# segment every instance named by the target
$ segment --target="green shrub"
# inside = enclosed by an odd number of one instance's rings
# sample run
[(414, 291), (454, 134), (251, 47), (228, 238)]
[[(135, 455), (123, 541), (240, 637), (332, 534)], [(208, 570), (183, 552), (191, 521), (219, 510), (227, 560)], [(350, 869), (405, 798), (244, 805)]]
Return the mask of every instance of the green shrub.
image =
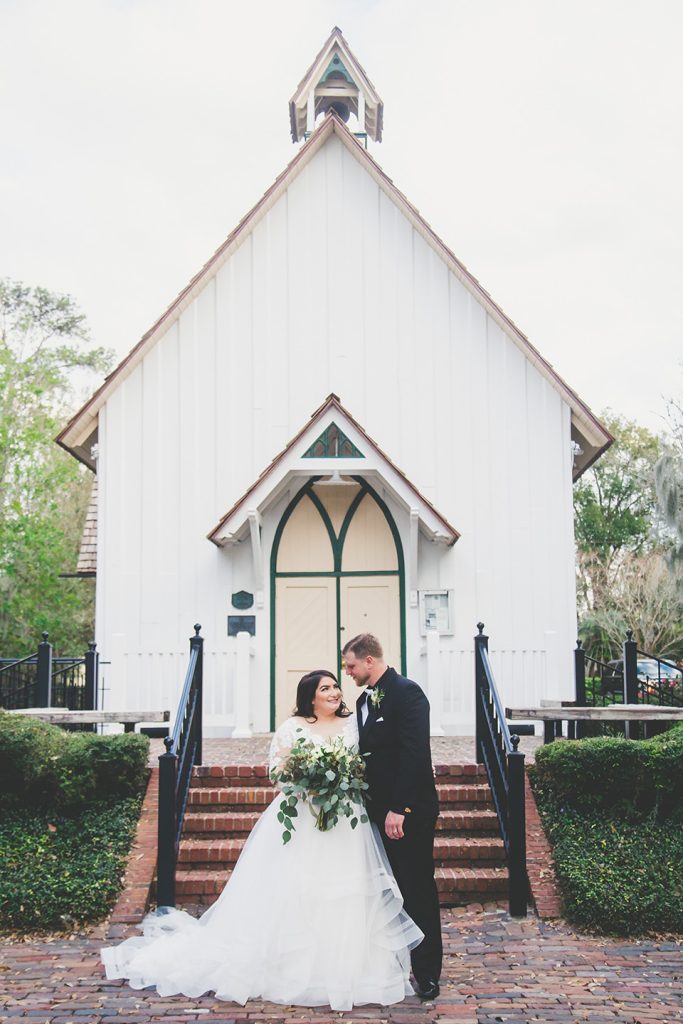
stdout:
[(683, 932), (683, 836), (679, 825), (671, 821), (660, 824), (646, 821), (632, 822), (611, 819), (601, 815), (584, 815), (574, 812), (544, 815), (554, 850), (555, 867), (567, 917), (577, 925), (606, 934), (637, 935), (648, 933)]
[(660, 821), (680, 814), (683, 785), (683, 723), (647, 741), (632, 741), (616, 738), (597, 738), (566, 742), (554, 742), (538, 749), (534, 765), (529, 768), (535, 791), (558, 805), (587, 813), (609, 812), (627, 818), (643, 818), (655, 814)]
[(149, 741), (146, 736), (135, 734), (101, 736), (90, 733), (71, 733), (28, 717), (0, 712), (0, 807), (46, 807), (72, 811), (96, 804), (103, 799), (128, 797), (140, 793), (146, 780)]
[(85, 810), (73, 817), (42, 811), (11, 810), (3, 814), (0, 824), (0, 928), (30, 930), (65, 929), (74, 924), (103, 917), (111, 907), (120, 889), (122, 872), (138, 819), (141, 798), (128, 799)]
[(548, 744), (537, 751), (535, 766), (530, 766), (529, 773), (545, 826), (553, 846), (553, 854), (567, 918), (580, 926), (608, 934), (631, 935), (661, 932), (683, 932), (683, 762), (683, 724), (647, 741), (601, 738)]

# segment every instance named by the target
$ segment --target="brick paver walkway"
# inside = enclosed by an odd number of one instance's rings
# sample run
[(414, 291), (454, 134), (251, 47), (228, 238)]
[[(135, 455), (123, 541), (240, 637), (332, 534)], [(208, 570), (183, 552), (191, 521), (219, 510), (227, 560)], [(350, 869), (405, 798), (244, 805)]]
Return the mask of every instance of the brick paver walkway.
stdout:
[(244, 1008), (207, 997), (197, 1000), (181, 997), (162, 999), (153, 992), (134, 992), (120, 982), (106, 982), (97, 957), (104, 929), (69, 939), (0, 942), (0, 1021), (28, 1021), (38, 1024), (146, 1024), (176, 1024), (181, 1021), (233, 1022), (254, 1021), (311, 1022), (317, 1024), (349, 1017), (355, 1021), (457, 1024), (528, 1024), (532, 1022), (609, 1022), (613, 1024), (670, 1024), (683, 1020), (683, 943), (607, 940), (577, 935), (565, 925), (536, 920), (512, 921), (502, 909), (476, 910), (471, 908), (443, 912), (446, 957), (441, 996), (432, 1004), (422, 1004), (414, 997), (393, 1008), (366, 1007), (342, 1014), (254, 1002)]
[[(272, 734), (257, 734), (248, 739), (216, 738), (203, 738), (203, 763), (215, 765), (236, 764), (263, 764), (267, 763)], [(461, 736), (431, 737), (432, 759), (434, 763), (470, 763), (475, 761), (475, 737)], [(544, 742), (541, 737), (522, 736), (519, 749), (525, 753), (527, 761), (532, 761), (535, 750)], [(163, 741), (155, 738), (150, 744), (150, 759), (152, 764), (157, 764), (158, 756), (164, 752)]]

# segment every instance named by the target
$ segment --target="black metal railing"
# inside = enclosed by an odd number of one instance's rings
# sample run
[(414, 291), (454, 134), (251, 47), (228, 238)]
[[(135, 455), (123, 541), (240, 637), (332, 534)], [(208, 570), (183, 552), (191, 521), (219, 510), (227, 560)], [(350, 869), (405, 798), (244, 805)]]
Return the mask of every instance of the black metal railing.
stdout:
[(57, 707), (69, 710), (94, 710), (97, 705), (97, 683), (99, 660), (95, 642), (91, 643), (88, 650), (83, 657), (55, 657), (46, 631), (35, 653), (22, 659), (0, 659), (0, 707), (8, 710)]
[(35, 653), (20, 660), (6, 659), (0, 660), (0, 707), (9, 710), (39, 706), (36, 693), (37, 683), (37, 659)]
[(163, 740), (167, 751), (159, 757), (158, 852), (157, 857), (157, 906), (162, 907), (175, 907), (175, 879), (178, 849), (183, 826), (184, 816), (194, 765), (202, 762), (202, 694), (203, 672), (203, 638), (199, 636), (201, 625), (195, 624), (195, 637), (190, 638), (190, 659), (172, 733)]
[[(596, 707), (623, 703), (631, 705), (638, 704), (683, 707), (683, 677), (678, 666), (671, 662), (638, 649), (632, 630), (627, 630), (622, 649), (622, 657), (606, 663), (587, 655), (579, 639), (574, 653), (575, 661), (575, 702), (577, 706)], [(608, 727), (591, 723), (590, 730), (617, 729), (633, 736), (637, 730), (636, 724), (619, 726), (615, 723)], [(569, 722), (570, 738), (581, 738), (586, 732), (586, 722), (577, 722), (574, 730)], [(650, 723), (649, 730), (663, 727)]]
[(498, 694), (488, 656), (488, 637), (483, 634), (484, 623), (477, 623), (478, 633), (475, 640), (476, 761), (485, 766), (507, 858), (509, 875), (509, 911), (512, 916), (521, 917), (526, 916), (529, 890), (526, 862), (525, 786), (524, 754), (518, 750), (519, 736), (510, 734), (503, 707)]

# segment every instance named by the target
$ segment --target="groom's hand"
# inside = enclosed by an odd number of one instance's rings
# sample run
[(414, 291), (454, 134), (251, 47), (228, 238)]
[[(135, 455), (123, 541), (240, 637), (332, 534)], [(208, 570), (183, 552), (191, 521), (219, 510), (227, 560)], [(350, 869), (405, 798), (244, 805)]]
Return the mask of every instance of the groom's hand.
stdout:
[(396, 840), (402, 838), (404, 834), (403, 828), (404, 816), (389, 810), (385, 820), (385, 832), (388, 838)]

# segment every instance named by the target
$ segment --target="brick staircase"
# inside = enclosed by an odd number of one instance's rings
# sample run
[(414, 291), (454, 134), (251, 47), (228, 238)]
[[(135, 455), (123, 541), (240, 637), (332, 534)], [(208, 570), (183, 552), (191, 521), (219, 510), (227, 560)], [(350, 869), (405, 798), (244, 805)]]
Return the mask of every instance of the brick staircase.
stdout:
[[(224, 887), (249, 833), (261, 813), (277, 794), (268, 779), (266, 766), (202, 766), (195, 768), (186, 813), (176, 876), (176, 896), (178, 905), (208, 905), (213, 903)], [(467, 765), (437, 765), (437, 787), (441, 809), (434, 846), (437, 885), (442, 905), (451, 906), (505, 899), (507, 895), (508, 880), (504, 851), (483, 766)]]

